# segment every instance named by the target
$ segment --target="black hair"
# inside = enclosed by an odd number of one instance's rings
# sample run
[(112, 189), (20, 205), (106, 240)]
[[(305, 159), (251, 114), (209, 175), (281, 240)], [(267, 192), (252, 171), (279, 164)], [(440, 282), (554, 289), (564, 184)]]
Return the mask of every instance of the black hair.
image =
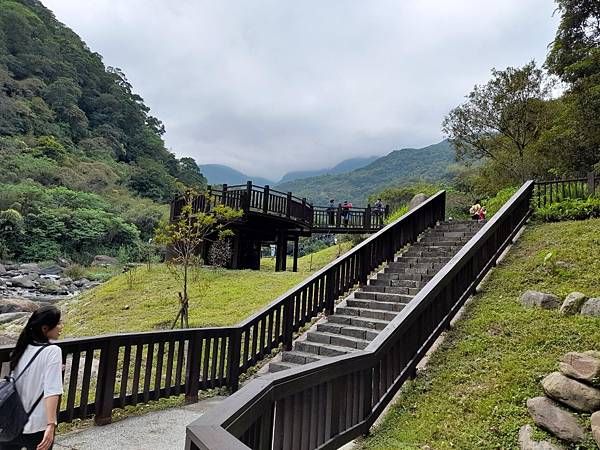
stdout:
[(49, 331), (59, 324), (61, 316), (60, 310), (53, 306), (42, 306), (35, 311), (30, 317), (27, 323), (18, 338), (15, 348), (11, 354), (10, 367), (11, 371), (15, 369), (19, 361), (23, 355), (28, 345), (33, 344), (41, 344), (48, 343), (48, 339), (44, 334), (42, 330), (42, 326), (47, 326)]
[(480, 204), (480, 202), (481, 204), (480, 199), (476, 199), (475, 202), (475, 204)]

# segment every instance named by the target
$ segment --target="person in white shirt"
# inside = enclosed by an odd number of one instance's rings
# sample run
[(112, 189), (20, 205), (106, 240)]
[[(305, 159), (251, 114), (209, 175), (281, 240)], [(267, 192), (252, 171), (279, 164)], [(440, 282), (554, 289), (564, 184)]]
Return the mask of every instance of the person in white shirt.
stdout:
[(9, 442), (0, 443), (0, 450), (20, 450), (24, 447), (28, 450), (48, 450), (52, 448), (57, 420), (56, 414), (58, 407), (60, 396), (63, 392), (62, 369), (62, 351), (58, 346), (50, 344), (50, 340), (57, 340), (62, 330), (61, 313), (55, 306), (44, 306), (34, 312), (21, 333), (11, 357), (10, 367), (14, 378), (18, 377), (41, 347), (44, 347), (33, 362), (16, 383), (16, 388), (26, 411), (30, 411), (41, 395), (42, 399), (32, 410), (27, 423), (21, 435)]

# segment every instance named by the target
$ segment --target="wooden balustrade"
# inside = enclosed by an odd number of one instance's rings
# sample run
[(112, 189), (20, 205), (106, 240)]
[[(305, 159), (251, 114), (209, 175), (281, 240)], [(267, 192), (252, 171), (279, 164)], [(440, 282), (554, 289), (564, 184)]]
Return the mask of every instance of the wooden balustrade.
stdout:
[[(98, 424), (110, 423), (112, 409), (184, 393), (188, 402), (197, 401), (199, 390), (223, 386), (236, 390), (241, 375), (280, 346), (289, 350), (295, 333), (324, 311), (331, 313), (338, 298), (358, 283), (365, 283), (369, 274), (406, 244), (414, 241), (421, 232), (444, 218), (445, 192), (441, 191), (417, 208), (372, 236), (275, 300), (265, 308), (233, 327), (193, 329), (120, 334), (58, 341), (65, 363), (65, 392), (59, 414), (60, 422), (93, 416)], [(0, 360), (6, 372), (12, 346), (0, 346)], [(237, 201), (238, 194), (231, 195), (235, 188), (227, 187), (225, 201)], [(255, 200), (250, 201), (250, 207), (259, 206), (265, 199), (255, 193)], [(265, 191), (272, 200), (278, 202), (282, 197)]]
[(600, 193), (600, 177), (592, 172), (583, 177), (576, 178), (536, 181), (533, 197), (534, 205), (538, 208), (567, 199), (583, 199)]
[[(266, 375), (252, 382), (225, 400), (218, 410), (211, 410), (187, 427), (186, 449), (331, 449), (339, 447), (367, 431), (407, 378), (414, 375), (418, 363), (458, 311), (530, 215), (533, 183), (529, 180), (500, 210), (414, 298), (364, 350), (308, 364), (281, 372)], [(354, 250), (361, 257), (352, 264), (351, 256), (335, 263), (337, 273), (353, 273), (353, 267), (358, 267), (358, 278), (363, 277), (379, 261), (392, 258), (395, 251), (434, 218), (440, 219), (439, 213), (420, 215), (427, 206), (422, 206), (385, 228)], [(344, 289), (345, 282), (333, 276), (333, 283), (326, 282), (325, 289)], [(429, 200), (435, 202), (439, 195)], [(301, 319), (302, 313), (293, 317)]]

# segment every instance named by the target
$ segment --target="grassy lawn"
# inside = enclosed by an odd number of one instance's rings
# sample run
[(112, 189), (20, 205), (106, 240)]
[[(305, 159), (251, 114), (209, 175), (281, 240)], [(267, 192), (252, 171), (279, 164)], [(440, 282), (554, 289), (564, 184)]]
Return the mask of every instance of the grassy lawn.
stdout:
[[(177, 294), (181, 289), (181, 284), (164, 265), (155, 265), (149, 270), (144, 266), (137, 268), (133, 275), (122, 274), (85, 293), (68, 305), (65, 329), (65, 336), (85, 336), (121, 332), (145, 331), (169, 327), (178, 310)], [(274, 261), (265, 260), (261, 271), (245, 270), (241, 271), (221, 270), (216, 271), (210, 268), (200, 268), (192, 276), (190, 287), (190, 327), (225, 326), (235, 324), (267, 304), (320, 268), (337, 257), (339, 251), (346, 252), (350, 247), (350, 243), (344, 243), (340, 248), (333, 246), (312, 255), (299, 258), (299, 272), (274, 272)]]
[[(526, 399), (544, 394), (540, 382), (545, 375), (558, 369), (558, 357), (569, 351), (600, 350), (600, 319), (579, 316), (563, 317), (558, 312), (526, 309), (520, 306), (519, 297), (527, 289), (551, 292), (563, 297), (573, 291), (580, 291), (590, 296), (600, 296), (600, 219), (529, 226), (507, 257), (494, 271), (483, 289), (467, 307), (466, 312), (438, 350), (434, 353), (426, 370), (413, 381), (406, 384), (396, 403), (372, 435), (360, 444), (366, 449), (497, 449), (518, 448), (517, 437), (519, 428), (526, 423), (534, 424), (526, 411)], [(581, 415), (583, 422), (589, 431), (589, 415)], [(597, 448), (590, 441), (578, 449)], [(549, 435), (539, 431), (536, 438), (550, 439)], [(544, 262), (549, 251), (553, 255)]]

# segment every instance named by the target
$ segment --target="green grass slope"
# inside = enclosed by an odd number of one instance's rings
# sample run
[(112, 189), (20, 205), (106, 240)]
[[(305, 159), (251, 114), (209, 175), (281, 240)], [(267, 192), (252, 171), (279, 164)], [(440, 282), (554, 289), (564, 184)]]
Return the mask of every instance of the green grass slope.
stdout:
[[(600, 296), (600, 261), (597, 257), (600, 251), (600, 220), (535, 225), (528, 228), (503, 262), (494, 270), (484, 288), (466, 308), (466, 312), (431, 359), (427, 368), (416, 380), (407, 384), (382, 423), (362, 445), (365, 449), (499, 449), (518, 448), (517, 437), (519, 428), (526, 423), (533, 424), (526, 410), (526, 399), (544, 394), (540, 382), (545, 375), (557, 369), (559, 357), (569, 351), (600, 350), (600, 319), (580, 316), (564, 317), (556, 311), (525, 309), (520, 305), (519, 297), (527, 289), (551, 292), (563, 297), (573, 291), (580, 291), (590, 296)], [(578, 449), (592, 449), (596, 446), (589, 441)], [(549, 262), (543, 263), (548, 252), (554, 253)], [(589, 416), (583, 416), (583, 420), (589, 429)], [(565, 261), (558, 268), (552, 261)], [(540, 431), (537, 437), (551, 439)]]
[[(87, 292), (67, 305), (67, 316), (65, 322), (65, 335), (71, 337), (123, 332), (135, 332), (169, 328), (178, 310), (177, 294), (181, 289), (181, 283), (173, 277), (165, 265), (155, 265), (150, 270), (142, 265), (132, 274), (122, 274)], [(189, 291), (190, 303), (190, 327), (226, 326), (236, 324), (270, 302), (337, 257), (340, 251), (345, 252), (350, 248), (350, 243), (344, 243), (341, 247), (333, 246), (299, 259), (298, 272), (273, 272), (274, 264), (268, 259), (263, 262), (263, 271), (244, 270), (240, 271), (203, 268), (192, 274)]]
[(347, 173), (331, 175), (324, 175), (297, 180), (277, 185), (275, 188), (281, 191), (290, 191), (299, 197), (305, 197), (315, 204), (326, 204), (330, 198), (335, 198), (339, 202), (349, 200), (358, 204), (366, 204), (366, 200), (369, 195), (376, 193), (387, 187), (401, 185), (420, 180), (435, 181), (444, 178), (448, 173), (448, 166), (454, 162), (454, 150), (448, 141), (443, 142), (419, 149), (404, 149), (394, 151), (387, 155), (378, 159), (366, 166)]

